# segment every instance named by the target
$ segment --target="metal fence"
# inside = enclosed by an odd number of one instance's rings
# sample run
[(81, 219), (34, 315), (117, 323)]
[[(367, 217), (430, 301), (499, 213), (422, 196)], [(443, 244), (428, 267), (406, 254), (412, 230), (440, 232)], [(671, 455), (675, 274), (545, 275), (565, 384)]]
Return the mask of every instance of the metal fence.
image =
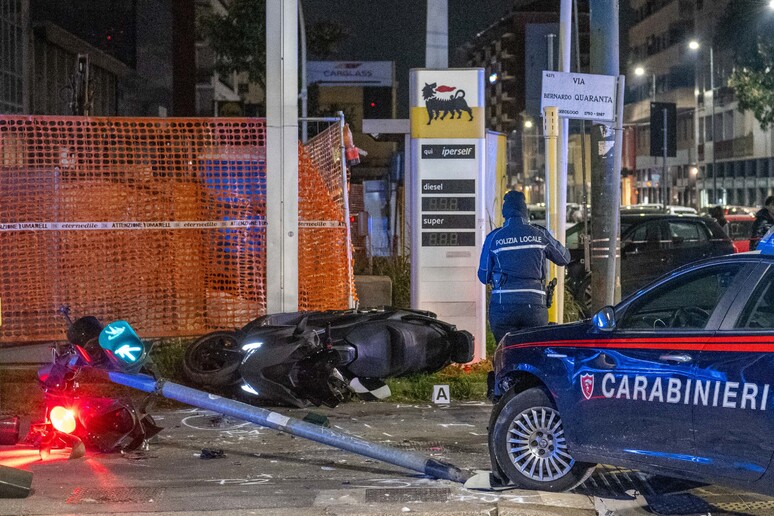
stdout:
[[(126, 319), (147, 337), (198, 335), (215, 329), (237, 327), (266, 311), (266, 233), (266, 141), (265, 119), (209, 119), (0, 116), (0, 300), (3, 306), (0, 345), (60, 339), (65, 325), (56, 312), (61, 305), (70, 305), (74, 315), (92, 314), (103, 320)], [(354, 293), (349, 244), (341, 124), (332, 121), (304, 145), (299, 144), (299, 309), (346, 309)]]

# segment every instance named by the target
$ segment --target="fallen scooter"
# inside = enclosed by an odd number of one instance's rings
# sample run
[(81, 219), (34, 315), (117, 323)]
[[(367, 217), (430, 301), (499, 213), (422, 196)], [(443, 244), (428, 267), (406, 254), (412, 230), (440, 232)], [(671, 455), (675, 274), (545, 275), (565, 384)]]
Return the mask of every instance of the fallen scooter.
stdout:
[[(470, 477), (470, 473), (448, 463), (408, 450), (393, 448), (380, 443), (366, 441), (349, 433), (329, 428), (233, 400), (227, 399), (161, 379), (140, 373), (144, 371), (152, 372), (155, 368), (146, 364), (150, 357), (146, 346), (126, 321), (114, 321), (103, 328), (96, 340), (90, 339), (87, 346), (75, 345), (78, 360), (73, 360), (72, 367), (89, 365), (106, 372), (109, 379), (115, 383), (140, 390), (154, 397), (158, 396), (189, 404), (206, 410), (210, 410), (294, 435), (409, 469), (432, 477), (463, 483)], [(98, 345), (101, 351), (94, 349), (93, 344)]]
[(437, 319), (431, 312), (394, 309), (368, 310), (319, 311), (272, 314), (257, 318), (239, 330), (214, 332), (201, 337), (190, 346), (185, 355), (183, 368), (188, 379), (196, 385), (257, 404), (270, 403), (302, 407), (312, 404), (333, 407), (353, 394), (367, 400), (382, 399), (391, 395), (384, 379), (420, 373), (433, 373), (452, 363), (466, 363), (473, 359), (473, 339), (470, 333)]
[(413, 470), (433, 477), (463, 483), (470, 477), (470, 473), (450, 464), (411, 451), (394, 448), (378, 443), (366, 441), (351, 434), (322, 426), (248, 404), (218, 396), (139, 373), (144, 370), (148, 355), (145, 345), (126, 321), (113, 321), (100, 332), (97, 342), (107, 360), (94, 362), (94, 366), (107, 371), (108, 378), (115, 383), (143, 391), (153, 396), (159, 396), (189, 404), (206, 410), (210, 410), (284, 432)]

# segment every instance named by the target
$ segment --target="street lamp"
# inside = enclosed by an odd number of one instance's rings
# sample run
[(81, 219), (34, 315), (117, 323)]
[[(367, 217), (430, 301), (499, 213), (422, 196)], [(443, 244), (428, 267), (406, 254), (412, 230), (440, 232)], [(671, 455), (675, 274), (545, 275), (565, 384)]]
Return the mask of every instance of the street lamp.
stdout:
[[(717, 174), (716, 161), (716, 144), (715, 117), (715, 103), (716, 105), (714, 78), (714, 59), (713, 46), (709, 45), (710, 79), (710, 89), (712, 93), (711, 118), (711, 132), (713, 145), (712, 154), (713, 199), (713, 204), (717, 204), (718, 200)], [(688, 45), (689, 49), (697, 52), (701, 47), (700, 43), (696, 40), (691, 40)], [(772, 0), (770, 5), (774, 4), (774, 0)]]
[(701, 208), (700, 204), (699, 197), (697, 190), (697, 181), (699, 173), (699, 168), (695, 164), (691, 164), (689, 169), (688, 184), (687, 200), (686, 204), (694, 205), (697, 209)]
[[(634, 72), (635, 76), (640, 77), (646, 76), (648, 73), (650, 76), (650, 96), (651, 102), (656, 102), (656, 76), (654, 72), (647, 69), (643, 65), (639, 65), (634, 68)], [(642, 196), (642, 192), (640, 191), (640, 187), (638, 187), (638, 196)], [(651, 138), (654, 134), (651, 127)], [(650, 202), (650, 193), (648, 193), (648, 199)], [(649, 184), (647, 187), (649, 191), (651, 186)], [(663, 177), (666, 178), (666, 173), (663, 173)], [(664, 167), (666, 167), (666, 160), (664, 163)], [(667, 204), (665, 196), (665, 205)], [(639, 172), (636, 173), (639, 175)]]
[[(656, 100), (656, 77), (654, 72), (650, 72), (651, 80), (651, 93), (650, 91), (651, 100), (654, 101)], [(637, 66), (634, 70), (635, 76), (642, 77), (647, 73), (646, 69), (642, 66)]]
[(540, 146), (541, 138), (539, 134), (539, 129), (540, 123), (536, 124), (534, 119), (523, 113), (522, 125), (523, 129), (522, 134), (522, 152), (524, 181), (525, 185), (529, 182), (536, 182), (532, 187), (529, 201), (534, 202), (543, 193), (540, 186), (537, 182), (541, 177), (532, 174), (538, 170), (537, 162), (540, 156)]

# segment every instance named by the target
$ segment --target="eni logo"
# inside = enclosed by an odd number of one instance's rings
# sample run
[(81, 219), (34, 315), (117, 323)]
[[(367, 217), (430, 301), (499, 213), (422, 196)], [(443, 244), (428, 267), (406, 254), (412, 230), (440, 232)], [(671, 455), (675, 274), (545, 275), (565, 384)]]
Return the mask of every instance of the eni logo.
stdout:
[[(452, 86), (447, 86), (443, 85), (439, 86), (435, 83), (430, 84), (426, 83), (422, 90), (422, 94), (426, 107), (428, 115), (428, 120), (427, 125), (431, 124), (433, 120), (444, 120), (447, 115), (451, 114), (450, 119), (454, 119), (456, 114), (458, 119), (461, 118), (463, 111), (467, 113), (471, 122), (474, 119), (472, 110), (468, 105), (465, 99), (465, 91)], [(456, 92), (447, 97), (438, 97), (439, 93), (444, 94), (453, 92), (457, 90)]]

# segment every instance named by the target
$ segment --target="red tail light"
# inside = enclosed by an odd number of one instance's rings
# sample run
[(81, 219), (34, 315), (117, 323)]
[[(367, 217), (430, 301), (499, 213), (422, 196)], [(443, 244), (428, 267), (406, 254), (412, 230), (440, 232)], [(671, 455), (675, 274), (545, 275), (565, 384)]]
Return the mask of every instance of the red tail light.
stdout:
[(733, 243), (732, 241), (733, 249), (734, 249), (734, 253), (738, 253), (740, 252), (739, 248), (734, 241)]
[(50, 410), (49, 417), (51, 423), (55, 429), (61, 432), (69, 434), (75, 430), (76, 424), (75, 414), (73, 410), (60, 406), (55, 406)]

